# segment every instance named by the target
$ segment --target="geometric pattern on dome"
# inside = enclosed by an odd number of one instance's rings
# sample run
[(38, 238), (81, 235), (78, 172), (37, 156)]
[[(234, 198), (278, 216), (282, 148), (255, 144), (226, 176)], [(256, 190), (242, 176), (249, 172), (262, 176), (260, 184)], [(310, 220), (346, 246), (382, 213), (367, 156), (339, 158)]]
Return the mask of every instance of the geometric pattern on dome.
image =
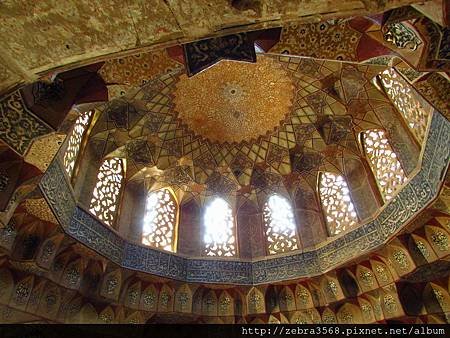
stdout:
[(191, 78), (186, 75), (181, 75), (173, 93), (175, 108), (179, 118), (194, 132), (212, 141), (225, 142), (238, 142), (255, 139), (278, 126), (290, 110), (294, 96), (294, 85), (286, 70), (273, 58), (260, 56), (257, 63), (248, 63), (223, 60), (211, 67)]
[(235, 222), (232, 210), (228, 202), (219, 197), (216, 197), (205, 207), (203, 220), (204, 232), (205, 255), (214, 257), (231, 257), (236, 256), (236, 243), (234, 231), (234, 224)]
[(265, 233), (267, 240), (269, 254), (275, 254), (299, 249), (296, 231), (296, 226), (292, 208), (287, 199), (277, 194), (272, 194), (263, 206), (263, 219), (265, 227)]
[[(235, 142), (213, 142), (189, 128), (187, 119), (181, 118), (174, 100), (183, 71), (179, 70), (161, 76), (146, 83), (128, 103), (123, 102), (109, 103), (94, 127), (92, 138), (108, 140), (107, 152), (101, 155), (122, 156), (127, 154), (117, 155), (114, 150), (125, 145), (130, 157), (127, 170), (128, 177), (132, 177), (145, 166), (155, 166), (161, 170), (169, 170), (182, 164), (192, 168), (191, 183), (184, 188), (196, 194), (213, 193), (221, 179), (217, 181), (217, 173), (221, 171), (221, 176), (227, 181), (237, 183), (231, 192), (247, 187), (259, 190), (273, 189), (284, 184), (283, 178), (295, 171), (300, 175), (314, 176), (314, 169), (319, 165), (326, 169), (330, 165), (342, 171), (341, 157), (340, 153), (346, 148), (353, 152), (357, 151), (357, 141), (353, 132), (346, 127), (351, 115), (353, 124), (357, 127), (381, 127), (371, 106), (366, 103), (362, 106), (366, 110), (361, 114), (348, 111), (343, 99), (339, 98), (343, 85), (339, 79), (345, 66), (345, 75), (351, 78), (372, 78), (380, 71), (369, 66), (350, 66), (334, 61), (323, 61), (296, 57), (260, 55), (256, 64), (265, 62), (277, 64), (276, 68), (286, 73), (289, 80), (294, 79), (293, 99), (281, 122), (277, 121), (277, 127), (263, 135), (249, 141)], [(370, 83), (361, 88), (354, 85), (352, 81), (344, 81), (346, 86), (355, 86), (344, 91), (354, 97), (369, 97), (369, 89), (377, 90)], [(321, 158), (309, 158), (315, 161), (304, 168), (299, 164), (306, 150), (319, 154)], [(325, 115), (330, 116), (331, 126), (330, 133), (317, 130)], [(341, 120), (346, 122), (345, 133), (333, 127), (341, 124)], [(264, 179), (259, 175), (253, 175), (259, 166), (264, 172)], [(315, 93), (319, 93), (319, 101), (307, 99)], [(140, 149), (153, 149), (145, 156), (141, 156)], [(195, 81), (204, 73), (199, 73), (188, 81)], [(220, 124), (214, 127), (221, 132), (224, 128)], [(211, 71), (223, 63), (220, 62), (207, 71)], [(142, 140), (133, 144), (133, 139), (145, 140), (146, 146)], [(359, 99), (353, 99), (352, 103), (360, 103)], [(118, 125), (128, 130), (117, 129)], [(168, 183), (170, 174), (164, 179)], [(237, 62), (227, 63), (239, 66)]]
[(64, 154), (63, 162), (67, 173), (70, 178), (72, 176), (79, 150), (80, 150), (82, 139), (88, 125), (93, 112), (88, 110), (76, 119), (75, 124), (71, 133), (69, 137), (67, 148)]
[(138, 87), (140, 86), (160, 73), (167, 72), (170, 70), (179, 68), (182, 66), (173, 59), (168, 56), (165, 48), (160, 50), (155, 50), (139, 54), (131, 55), (105, 61), (99, 72), (106, 83), (111, 83)]
[(337, 20), (330, 20), (317, 23), (300, 24), (296, 22), (286, 24), (283, 28), (280, 41), (269, 51), (273, 53), (279, 53), (312, 57), (319, 59), (332, 59), (351, 61), (357, 61), (357, 46), (363, 34), (353, 29), (348, 22), (340, 22)]
[(111, 158), (105, 160), (99, 169), (95, 188), (94, 188), (89, 210), (92, 213), (108, 225), (112, 226), (115, 218), (119, 200), (124, 173), (123, 162), (121, 158)]
[(391, 100), (403, 117), (411, 132), (420, 144), (422, 144), (425, 137), (426, 132), (431, 111), (429, 104), (424, 101), (416, 91), (395, 69), (391, 68), (384, 71), (379, 75), (384, 88), (387, 94)]
[(356, 225), (358, 221), (357, 215), (353, 204), (350, 197), (350, 192), (346, 182), (343, 176), (327, 172), (320, 173), (319, 191), (321, 200), (325, 214), (326, 220), (330, 235), (333, 236), (350, 229)]
[(402, 167), (395, 153), (392, 149), (387, 138), (383, 130), (367, 130), (362, 135), (364, 150), (385, 201), (391, 200), (397, 190), (407, 179)]
[(178, 205), (172, 193), (167, 189), (160, 189), (162, 190), (152, 192), (147, 196), (146, 205), (146, 209), (143, 221), (142, 230), (142, 244), (172, 252), (176, 252), (175, 243), (176, 235), (175, 230), (178, 214)]

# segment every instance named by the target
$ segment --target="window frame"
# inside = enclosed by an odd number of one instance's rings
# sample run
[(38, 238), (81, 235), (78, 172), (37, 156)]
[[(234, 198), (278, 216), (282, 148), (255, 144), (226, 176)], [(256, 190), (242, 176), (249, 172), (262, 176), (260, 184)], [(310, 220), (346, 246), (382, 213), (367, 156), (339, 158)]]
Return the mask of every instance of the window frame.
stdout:
[(66, 153), (68, 149), (69, 144), (68, 143), (73, 132), (75, 127), (75, 122), (66, 137), (64, 147), (64, 152), (62, 152), (62, 156), (61, 160), (64, 168), (64, 173), (73, 187), (78, 176), (82, 159), (84, 155), (89, 137), (96, 122), (99, 116), (99, 112), (95, 109), (91, 109), (86, 111), (79, 115), (75, 121), (87, 112), (92, 112), (89, 118), (85, 129), (83, 133), (79, 144), (79, 148), (75, 159), (74, 164), (71, 175), (68, 174), (64, 163), (64, 158)]
[(171, 253), (178, 253), (178, 233), (180, 216), (181, 210), (179, 202), (177, 197), (174, 191), (171, 187), (167, 186), (168, 187), (162, 187), (155, 190), (147, 190), (147, 194), (146, 194), (143, 218), (146, 216), (147, 210), (146, 208), (147, 200), (150, 194), (159, 192), (160, 191), (167, 190), (169, 194), (171, 194), (176, 206), (176, 210), (175, 214), (173, 230), (173, 235), (171, 247), (172, 247), (172, 251), (169, 251), (162, 248), (142, 243), (144, 237), (143, 232), (143, 222), (141, 222), (141, 234), (139, 244), (146, 247)]
[[(121, 208), (123, 201), (124, 195), (124, 191), (126, 187), (126, 171), (127, 165), (126, 167), (127, 162), (126, 158), (118, 157), (105, 157), (101, 162), (101, 163), (97, 170), (96, 174), (97, 174), (94, 186), (91, 192), (91, 198), (89, 204), (88, 211), (101, 222), (107, 226), (115, 230), (119, 230), (116, 228), (121, 216)], [(98, 182), (98, 176), (100, 168), (102, 167), (105, 161), (115, 158), (121, 161), (122, 172), (123, 176), (121, 182), (118, 194), (119, 195), (116, 202), (116, 207), (113, 218), (111, 224), (109, 224), (106, 222), (96, 214), (91, 211), (91, 206), (93, 194)]]
[[(214, 195), (207, 199), (204, 204), (202, 209), (201, 218), (201, 232), (202, 238), (201, 236), (202, 250), (202, 256), (206, 258), (217, 259), (217, 258), (224, 259), (231, 259), (239, 257), (239, 246), (237, 228), (237, 213), (228, 199), (220, 195)], [(217, 199), (222, 199), (229, 206), (233, 220), (232, 229), (233, 237), (234, 235), (235, 254), (231, 256), (208, 256), (206, 251), (207, 249), (207, 243), (203, 240), (206, 233), (206, 227), (204, 218), (206, 210), (211, 203)]]
[[(291, 252), (296, 251), (301, 249), (301, 244), (300, 237), (298, 229), (298, 223), (294, 207), (292, 201), (282, 194), (278, 193), (271, 193), (266, 199), (263, 205), (261, 215), (263, 235), (266, 243), (265, 250), (266, 254), (270, 256), (277, 255), (288, 254)], [(270, 253), (269, 248), (269, 244), (268, 237), (266, 233), (268, 226), (267, 222), (265, 222), (264, 217), (265, 208), (268, 203), (269, 199), (274, 196), (277, 196), (285, 200), (289, 205), (291, 209), (293, 217), (294, 225), (295, 236), (297, 247), (297, 249), (293, 249), (288, 251), (272, 253)]]
[[(402, 73), (398, 71), (395, 67), (393, 67), (379, 73), (373, 80), (374, 83), (378, 82), (378, 87), (389, 101), (392, 106), (399, 117), (403, 127), (407, 131), (408, 135), (413, 141), (416, 146), (423, 152), (431, 123), (433, 113), (435, 109), (431, 103), (412, 86)], [(403, 81), (404, 81), (411, 91), (416, 95), (421, 97), (429, 106), (428, 108), (423, 107), (424, 110), (429, 109), (424, 134), (424, 139), (421, 141), (409, 125), (408, 121), (404, 115), (400, 110), (391, 97), (388, 93), (387, 89), (383, 81), (382, 76), (384, 72), (391, 70)]]
[[(341, 173), (337, 174), (333, 172), (327, 171), (319, 171), (317, 177), (317, 196), (320, 204), (321, 210), (321, 214), (329, 237), (341, 236), (342, 234), (346, 233), (351, 230), (356, 228), (360, 223), (361, 221), (358, 215), (352, 195), (351, 190), (348, 184), (347, 179), (345, 175)], [(330, 227), (327, 220), (327, 215), (320, 190), (321, 186), (321, 181), (323, 173), (328, 173), (332, 174), (336, 176), (341, 176), (343, 177), (349, 191), (350, 200), (353, 206), (356, 217), (356, 221), (355, 225), (340, 231), (339, 233), (334, 233), (334, 234), (330, 231)]]
[[(376, 185), (377, 190), (377, 194), (381, 200), (382, 205), (388, 204), (390, 200), (386, 200), (386, 198), (381, 188), (379, 180), (378, 180), (371, 161), (370, 160), (367, 155), (365, 140), (365, 133), (371, 131), (383, 131), (390, 147), (393, 153), (395, 153), (397, 160), (400, 164), (400, 166), (404, 174), (405, 182), (401, 184), (404, 185), (409, 179), (405, 169), (402, 162), (397, 154), (391, 145), (388, 137), (388, 133), (385, 129), (381, 128), (374, 128), (370, 129), (367, 129), (360, 132), (358, 138), (361, 148), (362, 152), (372, 174), (372, 178)], [(397, 187), (397, 191), (395, 191), (392, 198), (394, 198), (398, 193), (401, 189)]]

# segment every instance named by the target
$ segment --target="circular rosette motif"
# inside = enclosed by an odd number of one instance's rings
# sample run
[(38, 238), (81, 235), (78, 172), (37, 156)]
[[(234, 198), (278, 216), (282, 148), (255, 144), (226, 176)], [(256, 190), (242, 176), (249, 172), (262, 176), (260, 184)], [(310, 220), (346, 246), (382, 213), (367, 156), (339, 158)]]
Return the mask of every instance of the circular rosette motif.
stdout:
[(293, 81), (289, 74), (275, 58), (259, 56), (257, 63), (248, 63), (223, 60), (193, 77), (181, 76), (177, 84), (174, 93), (175, 110), (183, 123), (196, 133), (212, 141), (223, 142), (237, 142), (254, 140), (279, 126), (291, 109), (295, 94), (295, 89)]

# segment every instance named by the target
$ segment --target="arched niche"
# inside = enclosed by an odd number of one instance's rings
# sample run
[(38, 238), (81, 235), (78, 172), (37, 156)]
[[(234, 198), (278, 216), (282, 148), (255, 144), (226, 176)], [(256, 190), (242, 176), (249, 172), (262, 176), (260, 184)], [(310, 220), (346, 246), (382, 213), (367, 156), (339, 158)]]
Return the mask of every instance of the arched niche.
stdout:
[(280, 311), (286, 312), (290, 311), (294, 311), (296, 310), (296, 306), (294, 293), (290, 286), (283, 286), (280, 291), (279, 294), (279, 299)]
[(174, 308), (175, 312), (187, 313), (191, 313), (192, 311), (192, 306), (193, 298), (191, 289), (188, 284), (182, 284), (177, 290), (175, 294), (175, 301)]
[(40, 247), (36, 259), (36, 264), (44, 268), (49, 268), (53, 262), (53, 260), (57, 253), (59, 249), (60, 245), (64, 238), (64, 234), (57, 234), (52, 236), (44, 241)]
[(245, 320), (244, 315), (248, 313), (248, 311), (246, 299), (246, 295), (244, 294), (239, 290), (235, 290), (234, 295), (234, 312), (235, 316), (243, 318), (243, 320)]
[(163, 284), (161, 288), (159, 293), (158, 306), (158, 312), (171, 312), (173, 311), (174, 301), (174, 290), (166, 284)]
[(362, 318), (364, 324), (367, 324), (372, 323), (376, 321), (373, 308), (371, 303), (367, 300), (363, 298), (359, 297), (358, 299), (358, 303), (361, 310)]
[(12, 251), (11, 256), (12, 257), (19, 260), (34, 260), (38, 252), (39, 248), (41, 244), (44, 239), (46, 231), (44, 230), (45, 224), (41, 221), (35, 221), (22, 227), (18, 231), (18, 233), (15, 239)]
[(100, 290), (100, 295), (108, 299), (115, 300), (117, 301), (119, 297), (122, 284), (122, 274), (120, 269), (116, 269), (104, 275)]
[(9, 305), (19, 310), (25, 310), (33, 288), (34, 284), (34, 276), (30, 275), (30, 276), (25, 277), (16, 283), (12, 297), (10, 301)]
[(205, 316), (217, 316), (218, 311), (217, 310), (217, 296), (215, 291), (213, 290), (208, 290), (207, 292), (203, 293), (202, 306), (202, 314)]
[(40, 305), (41, 299), (43, 299), (44, 291), (45, 293), (48, 289), (48, 285), (49, 285), (53, 284), (51, 282), (44, 280), (40, 280), (42, 281), (37, 281), (37, 282), (33, 288), (32, 292), (30, 296), (30, 299), (25, 310), (29, 313), (38, 313)]
[(343, 269), (339, 271), (338, 270), (337, 276), (343, 292), (345, 297), (348, 298), (355, 298), (359, 293), (360, 295), (360, 287), (353, 273), (347, 269)]
[(364, 293), (364, 298), (368, 300), (372, 306), (374, 315), (376, 321), (380, 321), (384, 319), (384, 315), (382, 310), (381, 301), (381, 293), (380, 289), (377, 289), (365, 294)]
[(280, 306), (278, 300), (278, 291), (276, 287), (272, 285), (269, 285), (265, 291), (265, 305), (266, 313), (269, 314), (274, 313), (278, 313), (280, 310)]
[(311, 281), (308, 281), (307, 285), (311, 295), (312, 301), (315, 307), (319, 307), (324, 306), (328, 303), (325, 296), (321, 281), (325, 281), (324, 280), (319, 278)]
[(235, 302), (233, 297), (225, 290), (223, 290), (220, 294), (218, 301), (218, 315), (223, 317), (228, 316), (234, 316), (235, 312)]
[(259, 314), (261, 314), (266, 313), (265, 302), (264, 292), (260, 290), (260, 289), (256, 287), (252, 287), (248, 292), (246, 301), (247, 303), (247, 311), (248, 315)]
[(123, 289), (125, 289), (125, 290), (122, 296), (123, 298), (123, 304), (128, 307), (134, 309), (139, 309), (141, 296), (142, 284), (140, 280), (136, 281), (133, 279), (127, 283), (128, 287)]
[(194, 293), (193, 297), (192, 310), (193, 314), (200, 315), (202, 315), (202, 307), (203, 297), (203, 293), (208, 291), (204, 287), (200, 286)]
[(314, 306), (311, 294), (308, 288), (301, 284), (297, 284), (295, 288), (295, 292), (296, 308), (299, 310), (310, 308)]
[(60, 281), (61, 285), (66, 287), (70, 289), (75, 289), (75, 290), (79, 288), (83, 273), (84, 269), (83, 263), (80, 257), (71, 262), (67, 264), (61, 277)]
[(325, 275), (321, 277), (321, 279), (320, 283), (323, 294), (324, 294), (326, 303), (331, 303), (335, 302), (344, 298), (344, 295), (342, 290), (341, 285), (336, 277), (333, 276), (333, 277)]
[(44, 318), (54, 319), (57, 315), (62, 301), (62, 297), (61, 293), (60, 288), (55, 285), (47, 285), (42, 298), (39, 306), (38, 313), (42, 314)]
[(431, 246), (429, 242), (423, 237), (416, 234), (412, 233), (408, 240), (408, 249), (415, 264), (418, 266), (430, 263), (436, 260), (437, 256)]
[(313, 324), (320, 324), (321, 322), (321, 317), (319, 312), (316, 308), (313, 308), (306, 310), (307, 313), (310, 317)]
[(379, 287), (377, 280), (374, 273), (371, 269), (364, 265), (358, 264), (356, 267), (356, 277), (362, 293), (375, 289)]
[(115, 315), (114, 311), (111, 306), (107, 306), (105, 309), (100, 312), (99, 317), (99, 322), (102, 324), (111, 324), (115, 323)]
[(394, 243), (387, 245), (387, 252), (389, 256), (389, 261), (392, 262), (392, 266), (394, 267), (395, 271), (398, 276), (402, 276), (414, 270), (416, 267), (408, 251), (400, 243)]
[(371, 259), (370, 262), (372, 269), (377, 280), (379, 285), (382, 286), (386, 285), (393, 282), (393, 277), (390, 270), (387, 266), (381, 259), (377, 257), (377, 259)]
[(141, 308), (146, 311), (151, 312), (156, 312), (157, 310), (159, 295), (159, 291), (152, 283), (144, 288), (144, 290), (141, 295), (140, 308)]
[(79, 316), (81, 309), (83, 305), (83, 300), (81, 296), (78, 296), (68, 302), (68, 305), (65, 310), (64, 321), (66, 323), (80, 323), (79, 320), (80, 320)]
[(324, 309), (321, 316), (321, 322), (324, 324), (337, 324), (337, 321), (335, 313), (329, 308), (328, 307)]
[(62, 279), (65, 268), (71, 261), (71, 260), (75, 258), (73, 251), (69, 249), (69, 250), (60, 251), (55, 258), (51, 267), (51, 268), (50, 272), (53, 280), (58, 280), (58, 281)]
[(357, 305), (350, 303), (344, 303), (339, 309), (336, 316), (339, 324), (360, 324), (364, 323), (361, 312), (361, 310)]
[(449, 233), (445, 230), (443, 228), (431, 225), (425, 225), (424, 229), (425, 229), (426, 238), (432, 247), (434, 251), (439, 258), (442, 258), (446, 256), (450, 253), (450, 241), (449, 237), (450, 237)]
[(400, 301), (398, 297), (397, 291), (394, 285), (382, 288), (380, 295), (381, 303), (385, 319), (388, 319), (400, 317), (405, 315)]
[(84, 271), (82, 279), (80, 285), (80, 290), (84, 295), (90, 296), (97, 295), (100, 290), (101, 284), (100, 282), (102, 278), (103, 272), (103, 268), (100, 262), (93, 260), (89, 260), (87, 267)]

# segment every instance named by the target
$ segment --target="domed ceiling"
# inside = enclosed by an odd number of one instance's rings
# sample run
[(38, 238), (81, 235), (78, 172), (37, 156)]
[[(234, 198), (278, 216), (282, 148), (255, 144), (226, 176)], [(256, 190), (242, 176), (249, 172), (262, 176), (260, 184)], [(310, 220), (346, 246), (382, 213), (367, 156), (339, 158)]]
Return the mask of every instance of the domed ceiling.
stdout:
[[(36, 138), (20, 165), (11, 150), (0, 142), (0, 155), (10, 163), (0, 163), (0, 193), (14, 180), (23, 185), (6, 199), (0, 199), (0, 224), (0, 245), (2, 256), (0, 279), (0, 316), (5, 322), (43, 320), (51, 322), (110, 323), (180, 322), (185, 321), (236, 323), (379, 323), (391, 320), (444, 322), (449, 308), (438, 304), (443, 298), (448, 305), (449, 237), (449, 175), (442, 175), (448, 168), (450, 129), (447, 119), (434, 110), (424, 144), (417, 145), (391, 100), (375, 86), (381, 83), (372, 80), (388, 67), (358, 63), (373, 54), (365, 34), (356, 29), (359, 23), (373, 22), (374, 17), (354, 21), (337, 20), (315, 23), (292, 22), (292, 5), (280, 40), (270, 52), (300, 55), (258, 54), (256, 64), (223, 60), (189, 78), (186, 66), (164, 49), (124, 56), (123, 51), (148, 44), (148, 29), (121, 48), (120, 57), (95, 66), (106, 94), (96, 105), (80, 105), (65, 118), (64, 126), (48, 136)], [(376, 128), (385, 130), (395, 154), (400, 160), (408, 180), (391, 201), (384, 202), (361, 145), (361, 132)], [(176, 251), (168, 252), (143, 242), (143, 222), (149, 190), (169, 189), (177, 205)], [(320, 189), (319, 170), (343, 174), (357, 211), (357, 225), (334, 236), (327, 226)], [(233, 209), (236, 252), (235, 257), (204, 257), (203, 217), (210, 197), (221, 196)], [(101, 162), (112, 157), (123, 157), (126, 168), (115, 220), (108, 224), (86, 207), (93, 193)], [(270, 252), (263, 205), (274, 192), (286, 198), (294, 214), (298, 245), (290, 252)], [(97, 55), (86, 45), (89, 54), (82, 54), (80, 40), (51, 48), (28, 48), (30, 75), (60, 64), (60, 60), (70, 60), (74, 68), (79, 60), (72, 55)], [(92, 107), (96, 109), (80, 147), (73, 177), (66, 175), (62, 161), (67, 141), (63, 141), (78, 114)], [(168, 39), (154, 40), (166, 47), (169, 37), (180, 43), (218, 32), (218, 25), (210, 26), (199, 20), (196, 32), (189, 29), (198, 16), (213, 20), (202, 12), (182, 25), (176, 21), (160, 20), (186, 32), (183, 40), (161, 26), (153, 28)], [(223, 21), (236, 20), (237, 30), (244, 25), (242, 11), (235, 8), (223, 14)], [(168, 17), (183, 10), (160, 1)], [(257, 15), (277, 15), (270, 7), (255, 8)], [(307, 5), (329, 14), (331, 9), (312, 2)], [(33, 65), (30, 61), (36, 54), (49, 58)], [(30, 36), (7, 36), (7, 40), (16, 43)], [(99, 53), (114, 53), (107, 40)], [(18, 90), (10, 102), (17, 103), (21, 97)], [(133, 16), (122, 15), (123, 8), (118, 15), (128, 22)], [(158, 22), (142, 15), (151, 26)], [(10, 114), (6, 122), (18, 120)], [(138, 23), (120, 27), (141, 27)], [(350, 62), (325, 61), (334, 58)], [(267, 5), (272, 1), (252, 2)], [(114, 31), (114, 46), (119, 35)], [(17, 19), (7, 11), (8, 19)]]
[(360, 129), (382, 125), (370, 104), (370, 95), (380, 102), (384, 101), (370, 80), (385, 67), (377, 66), (357, 65), (295, 57), (259, 55), (255, 64), (232, 61), (222, 61), (192, 77), (187, 77), (181, 67), (146, 83), (141, 89), (107, 104), (91, 135), (95, 142), (108, 142), (102, 157), (111, 154), (129, 157), (127, 177), (132, 178), (145, 167), (156, 167), (160, 170), (179, 171), (182, 166), (189, 175), (184, 179), (194, 184), (197, 192), (206, 190), (211, 193), (231, 193), (239, 190), (251, 192), (253, 188), (264, 189), (274, 184), (278, 186), (283, 183), (282, 175), (291, 180), (296, 178), (290, 174), (302, 175), (315, 187), (317, 170), (344, 172), (343, 151), (349, 152), (357, 157), (361, 155), (354, 132)]

